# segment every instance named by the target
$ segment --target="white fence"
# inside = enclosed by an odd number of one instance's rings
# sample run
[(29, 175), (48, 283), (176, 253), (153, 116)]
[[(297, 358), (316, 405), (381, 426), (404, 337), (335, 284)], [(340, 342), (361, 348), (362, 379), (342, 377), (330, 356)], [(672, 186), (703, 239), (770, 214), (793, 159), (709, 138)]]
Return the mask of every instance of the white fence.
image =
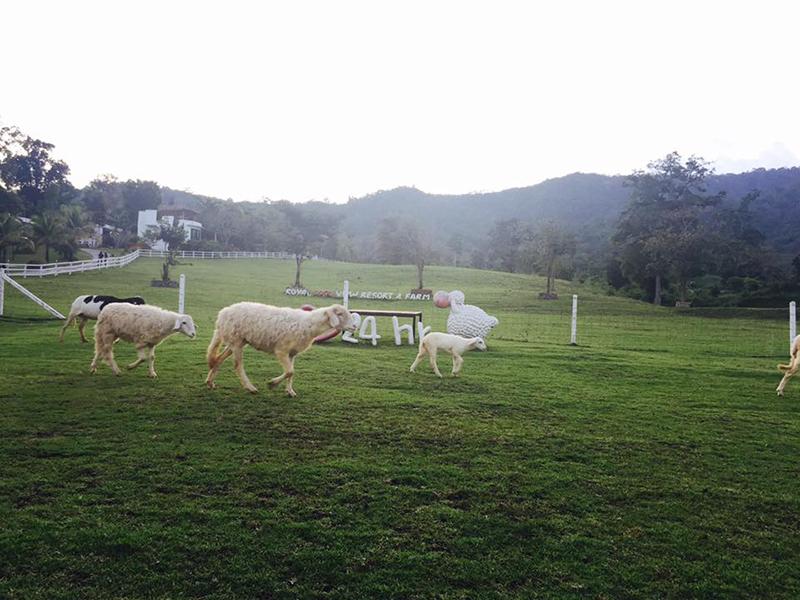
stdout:
[[(122, 256), (91, 260), (37, 264), (0, 263), (0, 269), (4, 270), (9, 276), (18, 277), (36, 277), (53, 276), (126, 266), (140, 257), (151, 258), (165, 258), (169, 252), (146, 249), (141, 249)], [(293, 255), (283, 252), (214, 252), (192, 251), (179, 251), (174, 253), (177, 258), (212, 259), (245, 259), (249, 258), (290, 259)]]
[[(200, 251), (178, 251), (174, 253), (176, 257), (181, 258), (216, 259), (262, 258), (275, 259), (288, 259), (293, 258), (293, 255), (283, 252), (246, 252), (242, 251), (222, 252)], [(167, 256), (170, 252), (158, 250), (143, 249), (139, 251), (141, 257), (153, 257), (162, 258)]]
[(37, 264), (28, 264), (0, 263), (0, 269), (4, 270), (8, 276), (39, 277), (97, 270), (102, 269), (125, 266), (136, 260), (140, 255), (140, 249), (122, 256), (91, 260)]

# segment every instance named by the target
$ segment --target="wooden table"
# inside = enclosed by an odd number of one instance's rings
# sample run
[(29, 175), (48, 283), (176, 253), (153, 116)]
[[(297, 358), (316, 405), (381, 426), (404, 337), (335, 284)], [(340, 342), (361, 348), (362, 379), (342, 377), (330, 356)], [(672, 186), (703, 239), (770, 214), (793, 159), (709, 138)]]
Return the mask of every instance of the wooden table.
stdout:
[(362, 316), (373, 316), (378, 317), (389, 316), (387, 317), (396, 316), (402, 318), (412, 318), (412, 331), (415, 332), (415, 337), (417, 330), (417, 319), (421, 324), (423, 315), (422, 311), (404, 311), (382, 310), (375, 310), (367, 309), (363, 310), (355, 309), (347, 309), (352, 313), (357, 313)]

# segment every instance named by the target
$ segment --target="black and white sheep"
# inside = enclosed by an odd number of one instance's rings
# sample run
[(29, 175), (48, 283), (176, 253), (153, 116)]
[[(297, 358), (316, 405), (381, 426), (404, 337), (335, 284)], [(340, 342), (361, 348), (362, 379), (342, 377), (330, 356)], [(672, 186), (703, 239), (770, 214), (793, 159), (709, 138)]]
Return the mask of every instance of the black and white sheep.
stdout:
[(134, 343), (138, 352), (138, 359), (129, 365), (127, 369), (133, 369), (146, 359), (148, 363), (150, 377), (154, 379), (157, 375), (154, 369), (154, 357), (155, 347), (168, 336), (179, 332), (193, 339), (196, 335), (195, 326), (191, 316), (177, 313), (148, 305), (135, 305), (124, 303), (113, 303), (105, 308), (100, 314), (95, 331), (95, 353), (90, 369), (92, 373), (96, 372), (98, 361), (102, 358), (111, 368), (115, 375), (119, 375), (121, 371), (114, 359), (113, 352), (114, 343), (119, 339)]
[(82, 343), (88, 342), (83, 331), (88, 320), (97, 320), (101, 312), (108, 304), (115, 303), (126, 303), (136, 305), (141, 305), (145, 304), (145, 300), (141, 297), (137, 296), (126, 298), (118, 298), (114, 296), (106, 295), (81, 295), (74, 300), (71, 306), (69, 314), (65, 323), (61, 329), (59, 339), (63, 342), (64, 335), (67, 328), (78, 318), (78, 327)]
[(313, 344), (314, 338), (333, 329), (354, 331), (356, 327), (352, 314), (343, 306), (338, 304), (309, 311), (299, 309), (285, 308), (250, 302), (241, 302), (221, 309), (218, 314), (213, 336), (207, 352), (209, 370), (206, 383), (209, 388), (215, 388), (214, 380), (221, 365), (227, 358), (233, 355), (235, 369), (243, 386), (253, 394), (258, 390), (250, 381), (243, 367), (243, 349), (248, 344), (257, 350), (274, 354), (285, 370), (281, 375), (270, 380), (271, 388), (286, 380), (286, 391), (291, 396), (296, 396), (292, 383), (294, 374), (294, 358)]

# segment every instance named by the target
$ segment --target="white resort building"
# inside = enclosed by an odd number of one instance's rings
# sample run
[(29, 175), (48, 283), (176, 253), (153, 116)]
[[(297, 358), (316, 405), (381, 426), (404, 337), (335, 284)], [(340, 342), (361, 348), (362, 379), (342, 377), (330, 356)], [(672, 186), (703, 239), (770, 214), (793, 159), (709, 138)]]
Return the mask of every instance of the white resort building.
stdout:
[[(176, 224), (184, 229), (186, 241), (202, 239), (202, 224), (192, 218), (198, 216), (196, 212), (190, 209), (182, 208), (170, 208), (161, 210), (151, 209), (139, 211), (138, 216), (138, 221), (137, 234), (140, 238), (144, 238), (151, 227), (157, 227), (161, 224), (166, 224), (171, 226)], [(167, 245), (163, 240), (159, 240), (152, 244), (153, 250), (167, 250)]]

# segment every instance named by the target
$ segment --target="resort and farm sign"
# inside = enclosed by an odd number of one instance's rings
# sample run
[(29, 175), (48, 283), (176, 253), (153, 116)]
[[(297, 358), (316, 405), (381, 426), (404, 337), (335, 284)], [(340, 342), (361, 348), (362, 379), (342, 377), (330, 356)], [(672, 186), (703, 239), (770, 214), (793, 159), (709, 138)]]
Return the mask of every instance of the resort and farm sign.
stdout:
[[(431, 290), (413, 290), (407, 293), (383, 291), (351, 291), (347, 294), (350, 299), (381, 300), (431, 300), (432, 296)], [(286, 287), (285, 294), (291, 296), (324, 297), (322, 298), (343, 298), (344, 294), (342, 290), (318, 290), (312, 291), (304, 288)]]

